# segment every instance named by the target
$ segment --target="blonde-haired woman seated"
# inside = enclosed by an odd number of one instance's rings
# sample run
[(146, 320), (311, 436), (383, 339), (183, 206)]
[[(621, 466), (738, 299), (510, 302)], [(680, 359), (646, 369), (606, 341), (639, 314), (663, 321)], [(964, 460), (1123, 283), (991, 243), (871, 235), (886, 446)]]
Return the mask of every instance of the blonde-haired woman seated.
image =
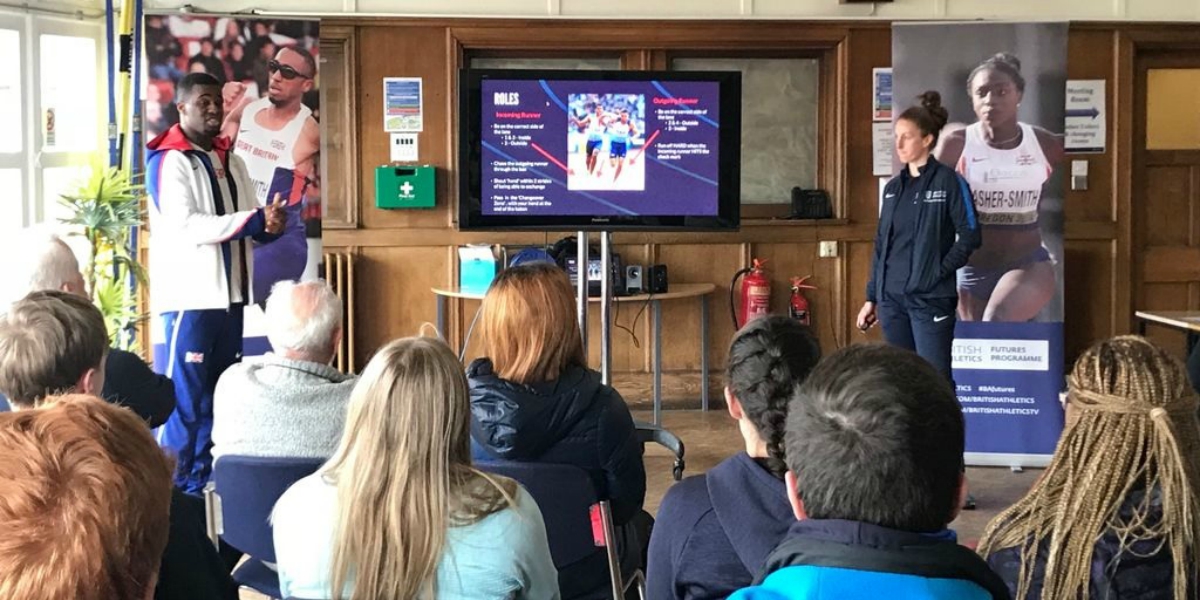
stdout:
[(526, 491), (514, 482), (472, 468), (469, 441), (468, 391), (461, 364), (445, 344), (433, 338), (406, 338), (390, 342), (373, 357), (351, 395), (345, 429), (335, 454), (318, 472), (297, 482), (280, 498), (273, 513), (274, 535), (282, 596), (343, 600), (419, 599), (559, 599), (556, 575), (540, 510)]
[(1069, 378), (1066, 427), (1049, 468), (1024, 498), (995, 518), (985, 532), (978, 550), (1008, 585), (1016, 599), (1190, 599), (1200, 597), (1197, 547), (1200, 537), (1198, 450), (1197, 398), (1179, 361), (1144, 338), (1124, 335), (1093, 345), (1079, 358)]
[[(472, 362), (467, 372), (471, 390), (472, 430), (476, 458), (575, 465), (589, 472), (599, 498), (611, 502), (623, 572), (628, 575), (636, 568), (644, 568), (651, 518), (642, 509), (646, 488), (643, 453), (630, 412), (619, 392), (601, 382), (600, 374), (586, 367), (573, 291), (566, 272), (551, 263), (531, 263), (506, 269), (495, 278), (482, 303), (480, 322), (485, 357)], [(571, 598), (607, 584), (607, 573), (602, 563), (570, 565), (559, 573), (563, 598)]]

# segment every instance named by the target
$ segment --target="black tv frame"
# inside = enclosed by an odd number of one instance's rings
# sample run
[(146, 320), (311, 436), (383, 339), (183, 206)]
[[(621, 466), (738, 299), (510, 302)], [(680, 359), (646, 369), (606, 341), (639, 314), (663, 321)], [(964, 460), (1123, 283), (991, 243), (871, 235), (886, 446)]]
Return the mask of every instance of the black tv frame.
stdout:
[[(601, 70), (595, 71), (475, 69), (465, 68), (459, 74), (458, 229), (466, 231), (536, 230), (541, 231), (735, 231), (740, 228), (741, 99), (741, 73), (732, 71), (710, 72)], [(597, 216), (577, 215), (545, 216), (483, 215), (481, 162), (482, 82), (487, 79), (524, 80), (624, 81), (695, 81), (718, 82), (720, 90), (719, 107), (721, 124), (718, 140), (718, 212), (711, 216), (646, 215), (634, 216)]]

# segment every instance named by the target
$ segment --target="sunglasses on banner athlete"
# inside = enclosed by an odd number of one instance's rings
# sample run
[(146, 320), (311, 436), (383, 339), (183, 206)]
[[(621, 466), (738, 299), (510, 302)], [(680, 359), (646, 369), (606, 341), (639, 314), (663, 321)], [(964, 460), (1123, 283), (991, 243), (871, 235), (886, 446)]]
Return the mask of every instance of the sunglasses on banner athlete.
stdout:
[(273, 74), (276, 72), (280, 72), (283, 78), (290, 81), (296, 79), (297, 77), (305, 79), (311, 79), (311, 76), (304, 75), (291, 66), (282, 64), (278, 61), (273, 59), (267, 62), (267, 66), (269, 73)]

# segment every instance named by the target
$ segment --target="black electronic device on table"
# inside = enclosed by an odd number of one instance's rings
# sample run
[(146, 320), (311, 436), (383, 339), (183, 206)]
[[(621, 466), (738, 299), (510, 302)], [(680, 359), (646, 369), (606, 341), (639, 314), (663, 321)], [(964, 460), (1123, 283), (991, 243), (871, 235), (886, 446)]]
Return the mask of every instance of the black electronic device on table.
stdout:
[(509, 70), (463, 69), (459, 78), (459, 228), (465, 230), (611, 231), (736, 230), (740, 225), (741, 76), (739, 72)]
[(659, 264), (648, 267), (645, 277), (646, 282), (644, 292), (652, 294), (660, 294), (667, 293), (669, 289), (668, 282), (668, 272), (666, 264)]
[[(586, 271), (586, 275), (588, 283), (588, 296), (598, 298), (601, 294), (601, 275), (602, 271), (601, 260), (599, 256), (590, 254)], [(611, 288), (613, 296), (624, 296), (628, 294), (625, 273), (619, 254), (614, 253), (611, 262)], [(578, 277), (577, 258), (572, 255), (564, 258), (563, 267), (567, 272), (573, 287), (577, 285)]]

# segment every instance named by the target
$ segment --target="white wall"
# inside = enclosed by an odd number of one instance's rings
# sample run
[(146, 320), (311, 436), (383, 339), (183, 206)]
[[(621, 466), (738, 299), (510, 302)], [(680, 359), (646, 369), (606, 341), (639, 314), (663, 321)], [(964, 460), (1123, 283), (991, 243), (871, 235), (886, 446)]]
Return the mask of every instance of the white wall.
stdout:
[[(645, 18), (793, 18), (970, 19), (1045, 20), (1165, 20), (1200, 21), (1200, 0), (896, 0), (890, 3), (842, 5), (835, 0), (263, 0), (146, 0), (147, 8), (168, 9), (190, 3), (205, 11), (230, 12), (254, 8), (269, 11), (309, 13), (384, 13), (402, 15), (444, 15), (467, 16)], [(101, 5), (100, 0), (67, 0)]]

